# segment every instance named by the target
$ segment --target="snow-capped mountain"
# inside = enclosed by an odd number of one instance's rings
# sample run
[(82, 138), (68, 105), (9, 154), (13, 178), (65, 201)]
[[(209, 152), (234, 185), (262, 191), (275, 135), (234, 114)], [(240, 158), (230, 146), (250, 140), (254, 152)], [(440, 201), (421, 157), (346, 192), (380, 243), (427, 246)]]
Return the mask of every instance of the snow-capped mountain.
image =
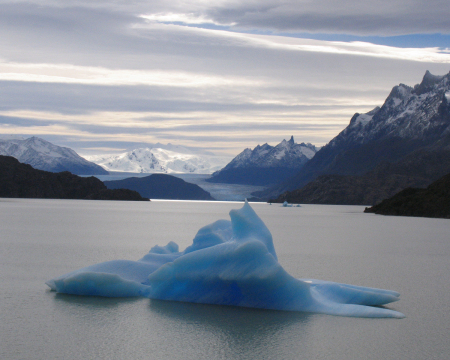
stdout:
[(352, 118), (348, 127), (329, 143), (330, 146), (338, 146), (346, 144), (363, 144), (383, 138), (416, 139), (424, 140), (445, 135), (442, 130), (449, 134), (450, 129), (444, 115), (445, 111), (449, 107), (450, 99), (450, 73), (444, 76), (436, 76), (427, 71), (421, 84), (412, 87), (402, 84), (394, 87), (381, 108), (377, 107), (368, 113), (364, 114), (355, 114)]
[(117, 155), (98, 155), (86, 156), (87, 159), (101, 166), (108, 171), (128, 172), (137, 173), (186, 173), (209, 174), (222, 168), (229, 161), (229, 157), (225, 157), (210, 155), (196, 154), (192, 153), (193, 151), (187, 148), (170, 144), (166, 145), (157, 144), (158, 148), (140, 148)]
[(22, 163), (28, 164), (36, 169), (54, 172), (69, 171), (74, 174), (79, 175), (94, 175), (109, 174), (103, 168), (79, 156), (76, 152), (69, 148), (57, 146), (43, 139), (37, 137), (33, 137), (26, 139), (22, 137), (8, 136), (2, 136), (0, 139), (0, 155), (5, 155), (14, 157)]
[(268, 145), (267, 143), (261, 146), (259, 145), (252, 150), (248, 148), (235, 157), (224, 169), (254, 166), (267, 168), (274, 167), (287, 167), (298, 168), (312, 158), (319, 149), (310, 143), (307, 144), (303, 143), (299, 144), (295, 143), (292, 135), (289, 141), (284, 140), (275, 146)]
[[(443, 151), (450, 151), (450, 73), (443, 76), (436, 76), (427, 71), (421, 83), (412, 87), (402, 84), (394, 87), (383, 105), (365, 114), (356, 113), (351, 119), (348, 126), (317, 153), (312, 160), (305, 165), (297, 175), (287, 181), (268, 190), (254, 195), (265, 198), (272, 197), (285, 192), (301, 188), (319, 176), (324, 174), (347, 175), (362, 175), (374, 169), (381, 164), (396, 164), (401, 161), (408, 161), (408, 165), (402, 163), (402, 168), (408, 167), (410, 173), (417, 175), (422, 172), (423, 177), (435, 172), (434, 169), (426, 169), (426, 164), (422, 164), (419, 171), (419, 159), (425, 159), (427, 154), (428, 158), (433, 154), (433, 160), (443, 156)], [(415, 164), (413, 159), (417, 159)]]
[(252, 185), (267, 185), (281, 181), (285, 178), (292, 175), (296, 172), (315, 155), (319, 148), (309, 143), (305, 144), (306, 143), (296, 144), (292, 135), (289, 141), (284, 140), (276, 146), (272, 146), (267, 144), (257, 146), (253, 149), (247, 148), (238, 155), (223, 169), (213, 174), (212, 178), (207, 181), (213, 182), (234, 183)]

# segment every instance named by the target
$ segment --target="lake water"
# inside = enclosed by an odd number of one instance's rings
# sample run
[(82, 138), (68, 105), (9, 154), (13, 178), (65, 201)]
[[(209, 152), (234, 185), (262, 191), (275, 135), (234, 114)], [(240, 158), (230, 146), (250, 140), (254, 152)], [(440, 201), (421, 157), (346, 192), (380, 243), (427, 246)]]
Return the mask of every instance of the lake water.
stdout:
[(227, 219), (229, 210), (242, 207), (240, 203), (205, 202), (153, 201), (149, 203), (134, 202), (58, 200), (0, 199), (0, 359), (390, 359), (448, 359), (450, 355), (450, 220), (440, 219), (387, 217), (364, 213), (361, 206), (304, 205), (299, 208), (283, 208), (277, 205), (251, 204), (271, 231), (280, 263), (291, 275), (301, 278), (313, 278), (395, 290), (401, 292), (401, 300), (386, 307), (405, 313), (405, 319), (377, 319), (349, 318), (318, 314), (296, 313), (159, 301), (144, 299), (112, 299), (63, 295), (48, 291), (45, 280), (91, 264), (114, 259), (139, 259), (155, 245), (164, 245), (171, 240), (177, 242), (182, 250), (189, 245), (199, 228), (221, 218)]

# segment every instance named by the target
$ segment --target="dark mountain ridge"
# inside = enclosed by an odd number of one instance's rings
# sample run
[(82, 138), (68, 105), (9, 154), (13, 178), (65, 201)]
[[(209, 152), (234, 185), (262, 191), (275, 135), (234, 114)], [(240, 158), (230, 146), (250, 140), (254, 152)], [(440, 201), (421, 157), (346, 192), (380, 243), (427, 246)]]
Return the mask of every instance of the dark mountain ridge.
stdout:
[(31, 165), (21, 163), (14, 157), (0, 155), (0, 197), (15, 198), (38, 198), (61, 199), (87, 199), (110, 200), (148, 200), (140, 196), (137, 192), (124, 189), (110, 190), (98, 179), (94, 177), (83, 178), (66, 171), (66, 172), (55, 173), (34, 169)]

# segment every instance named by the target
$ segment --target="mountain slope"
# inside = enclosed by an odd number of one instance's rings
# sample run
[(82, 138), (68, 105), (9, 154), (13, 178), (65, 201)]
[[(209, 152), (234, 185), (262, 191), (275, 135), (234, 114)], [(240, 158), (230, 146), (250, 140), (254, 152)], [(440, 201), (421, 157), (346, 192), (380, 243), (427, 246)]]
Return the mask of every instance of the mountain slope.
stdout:
[(214, 200), (209, 193), (204, 190), (197, 185), (185, 182), (185, 181), (177, 177), (164, 174), (155, 174), (144, 177), (133, 177), (121, 180), (109, 181), (104, 181), (104, 183), (108, 189), (114, 189), (123, 188), (133, 190), (139, 192), (144, 197), (154, 199), (192, 200)]
[(69, 172), (62, 172), (56, 173), (39, 170), (33, 168), (27, 164), (23, 164), (13, 157), (0, 155), (0, 197), (15, 198), (40, 198), (63, 199), (88, 199), (111, 200), (148, 200), (141, 197), (137, 192), (123, 189), (113, 190), (109, 190), (101, 181), (94, 177), (80, 177)]
[(283, 203), (285, 201), (292, 203), (330, 204), (349, 205), (374, 205), (408, 187), (424, 188), (437, 179), (450, 172), (450, 150), (439, 150), (427, 152), (421, 151), (412, 153), (397, 163), (389, 163), (385, 162), (378, 164), (376, 168), (361, 176), (351, 175), (321, 175), (300, 189), (285, 192), (271, 202)]
[(11, 156), (17, 159), (22, 163), (28, 164), (36, 169), (53, 172), (57, 172), (68, 171), (74, 174), (81, 175), (106, 175), (109, 173), (101, 167), (79, 156), (76, 152), (71, 149), (55, 145), (43, 139), (36, 137), (32, 137), (27, 139), (14, 138), (4, 139), (0, 139), (0, 155)]
[(124, 153), (117, 155), (102, 155), (86, 156), (87, 159), (101, 166), (108, 171), (114, 171), (140, 173), (186, 173), (209, 174), (223, 167), (227, 163), (228, 158), (219, 156), (200, 154), (196, 154), (186, 148), (178, 146), (165, 146), (158, 144), (162, 147), (152, 148), (140, 148)]
[(327, 174), (342, 175), (362, 175), (372, 170), (381, 162), (393, 163), (398, 162), (413, 152), (420, 151), (437, 151), (443, 149), (450, 149), (450, 73), (444, 76), (434, 76), (427, 71), (421, 83), (413, 88), (402, 84), (394, 87), (381, 108), (376, 108), (365, 114), (355, 114), (346, 128), (325, 146), (294, 176), (283, 183), (255, 195), (264, 198), (275, 197), (279, 194), (301, 188), (319, 176)]
[(302, 144), (295, 144), (293, 137), (288, 141), (284, 140), (279, 144), (275, 146), (271, 146), (267, 144), (259, 145), (252, 150), (248, 148), (235, 157), (228, 165), (221, 170), (214, 173), (207, 181), (218, 183), (230, 183), (250, 185), (266, 185), (278, 183), (298, 172), (316, 153), (317, 149), (314, 145), (301, 143)]

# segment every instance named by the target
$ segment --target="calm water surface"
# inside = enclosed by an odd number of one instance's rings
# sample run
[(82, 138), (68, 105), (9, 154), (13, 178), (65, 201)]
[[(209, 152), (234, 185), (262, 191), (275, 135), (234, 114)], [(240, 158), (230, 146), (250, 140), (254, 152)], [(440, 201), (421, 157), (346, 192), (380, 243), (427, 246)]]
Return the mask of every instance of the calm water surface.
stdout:
[(189, 245), (199, 228), (221, 218), (227, 219), (229, 210), (242, 206), (236, 203), (180, 202), (155, 201), (150, 203), (99, 201), (0, 199), (0, 359), (445, 359), (450, 358), (450, 220), (379, 216), (362, 213), (364, 207), (305, 205), (300, 208), (282, 208), (277, 205), (257, 204), (252, 205), (271, 231), (280, 262), (289, 273), (300, 278), (314, 278), (398, 290), (402, 299), (388, 307), (405, 313), (406, 319), (359, 319), (316, 314), (295, 313), (136, 299), (113, 299), (61, 295), (50, 292), (45, 284), (46, 280), (84, 266), (113, 259), (139, 259), (155, 245), (164, 245), (171, 240), (177, 242), (182, 250)]

